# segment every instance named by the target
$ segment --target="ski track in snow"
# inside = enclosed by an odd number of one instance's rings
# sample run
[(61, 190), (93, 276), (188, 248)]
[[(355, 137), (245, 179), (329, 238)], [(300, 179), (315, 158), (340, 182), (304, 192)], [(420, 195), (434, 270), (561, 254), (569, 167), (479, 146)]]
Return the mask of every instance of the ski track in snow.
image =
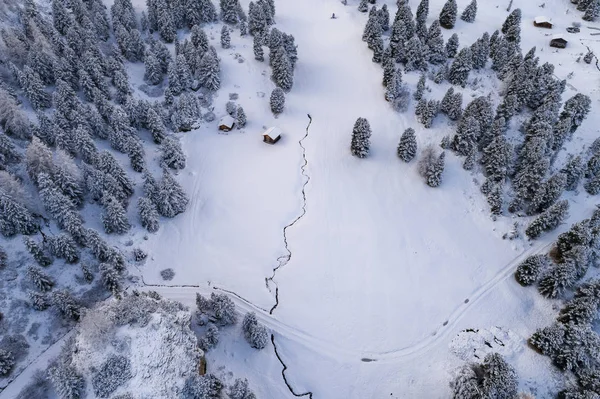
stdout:
[[(550, 244), (541, 243), (532, 247), (515, 258), (498, 272), (493, 278), (470, 293), (440, 325), (436, 330), (426, 337), (415, 343), (407, 346), (386, 351), (365, 351), (359, 352), (340, 347), (337, 343), (324, 340), (281, 322), (274, 317), (271, 311), (256, 305), (236, 293), (220, 287), (213, 286), (209, 290), (205, 290), (206, 287), (198, 285), (179, 285), (147, 284), (140, 273), (143, 286), (150, 288), (159, 288), (158, 292), (170, 299), (177, 300), (183, 300), (188, 303), (193, 302), (195, 293), (198, 292), (206, 294), (216, 290), (230, 295), (242, 313), (254, 311), (261, 322), (270, 329), (280, 335), (294, 340), (304, 345), (309, 349), (337, 360), (344, 359), (348, 361), (373, 362), (400, 362), (410, 360), (432, 349), (444, 339), (463, 318), (470, 308), (513, 274), (518, 265), (527, 257), (539, 253), (543, 253), (552, 247), (556, 234), (552, 234), (548, 239)], [(279, 356), (277, 357), (284, 367), (283, 372), (287, 368)], [(194, 288), (193, 292), (186, 292), (190, 288)]]
[(303, 200), (301, 213), (290, 223), (283, 228), (283, 238), (286, 254), (277, 259), (279, 263), (277, 267), (274, 268), (271, 277), (265, 279), (267, 288), (271, 291), (269, 284), (271, 281), (275, 286), (275, 303), (269, 311), (269, 314), (273, 314), (274, 310), (279, 306), (279, 288), (274, 279), (278, 270), (288, 264), (292, 257), (292, 253), (288, 247), (287, 229), (293, 226), (306, 215), (307, 200), (305, 191), (306, 187), (310, 181), (310, 177), (306, 172), (306, 168), (308, 164), (306, 156), (306, 149), (303, 144), (303, 141), (308, 138), (310, 128), (312, 121), (312, 117), (308, 113), (309, 122), (306, 128), (306, 133), (298, 142), (302, 150), (303, 164), (301, 167), (301, 174), (305, 179), (301, 191)]

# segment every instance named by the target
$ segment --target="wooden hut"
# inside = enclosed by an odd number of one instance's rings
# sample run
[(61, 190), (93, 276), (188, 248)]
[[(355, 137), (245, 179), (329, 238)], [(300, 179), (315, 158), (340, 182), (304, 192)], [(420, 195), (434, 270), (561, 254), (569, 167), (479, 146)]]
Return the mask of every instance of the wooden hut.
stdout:
[(550, 20), (546, 17), (542, 16), (539, 16), (535, 18), (533, 23), (535, 27), (545, 28), (550, 29), (552, 29), (553, 25)]
[(554, 35), (550, 43), (551, 48), (552, 47), (559, 48), (566, 48), (568, 41), (561, 35)]
[(274, 144), (278, 142), (280, 140), (281, 136), (281, 131), (282, 130), (277, 127), (270, 127), (270, 128), (266, 130), (263, 134), (263, 142), (270, 144)]
[(228, 132), (232, 130), (233, 129), (235, 125), (235, 121), (231, 116), (227, 115), (220, 120), (219, 125), (219, 130), (222, 131)]

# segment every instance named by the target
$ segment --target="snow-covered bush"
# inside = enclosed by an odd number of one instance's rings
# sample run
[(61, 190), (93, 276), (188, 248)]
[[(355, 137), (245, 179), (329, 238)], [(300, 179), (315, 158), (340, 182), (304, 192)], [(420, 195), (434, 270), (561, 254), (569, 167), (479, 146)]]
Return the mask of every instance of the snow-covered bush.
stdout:
[(217, 294), (213, 292), (211, 295), (211, 308), (214, 313), (214, 317), (219, 324), (225, 326), (225, 325), (236, 324), (237, 318), (235, 311), (235, 305), (231, 299), (225, 294)]
[(121, 355), (113, 355), (115, 354), (109, 356), (95, 372), (91, 376), (91, 381), (94, 393), (98, 398), (108, 398), (117, 388), (125, 383), (132, 378), (131, 367), (131, 363), (129, 359)]
[(8, 374), (12, 369), (15, 363), (13, 354), (11, 352), (1, 349), (0, 350), (0, 376), (3, 376)]
[(237, 378), (234, 383), (228, 390), (228, 394), (231, 399), (256, 399), (256, 395), (250, 390), (248, 380), (242, 379)]
[(366, 118), (358, 118), (354, 126), (352, 134), (351, 147), (351, 154), (360, 158), (365, 158), (369, 153), (371, 130), (369, 123)]
[(268, 331), (263, 325), (259, 324), (254, 311), (246, 314), (243, 320), (242, 325), (242, 330), (244, 334), (245, 339), (250, 345), (252, 347), (256, 349), (263, 349), (267, 345), (268, 339)]

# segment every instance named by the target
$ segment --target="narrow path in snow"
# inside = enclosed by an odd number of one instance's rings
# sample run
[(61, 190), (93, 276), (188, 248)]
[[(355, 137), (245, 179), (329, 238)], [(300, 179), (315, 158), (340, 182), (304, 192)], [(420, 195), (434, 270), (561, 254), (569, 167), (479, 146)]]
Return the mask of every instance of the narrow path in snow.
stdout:
[(275, 286), (275, 303), (268, 313), (273, 314), (274, 310), (279, 306), (279, 288), (274, 279), (278, 270), (288, 264), (292, 257), (292, 253), (289, 248), (287, 234), (287, 230), (293, 226), (306, 215), (306, 210), (307, 200), (305, 191), (306, 187), (310, 181), (310, 177), (306, 172), (306, 168), (308, 164), (308, 161), (306, 157), (306, 149), (303, 144), (303, 141), (309, 137), (309, 129), (312, 123), (312, 117), (308, 113), (309, 122), (306, 128), (306, 133), (298, 142), (302, 150), (303, 163), (301, 167), (301, 174), (305, 179), (301, 190), (302, 196), (302, 210), (299, 216), (298, 216), (290, 223), (283, 228), (283, 237), (285, 250), (288, 254), (278, 258), (278, 266), (274, 268), (271, 277), (265, 278), (265, 282), (268, 289), (271, 290), (269, 283), (272, 282)]
[[(438, 328), (429, 335), (416, 343), (407, 346), (386, 351), (357, 351), (341, 347), (337, 344), (314, 336), (302, 330), (295, 328), (276, 319), (270, 311), (254, 304), (236, 293), (220, 287), (183, 285), (175, 286), (156, 284), (146, 284), (142, 276), (141, 281), (144, 286), (150, 288), (158, 288), (158, 292), (169, 299), (178, 300), (188, 304), (195, 304), (195, 292), (207, 294), (213, 291), (220, 291), (230, 295), (240, 310), (240, 313), (255, 312), (259, 320), (268, 328), (275, 333), (304, 345), (306, 348), (339, 361), (343, 360), (349, 362), (396, 362), (407, 361), (421, 355), (431, 350), (447, 336), (473, 306), (481, 300), (497, 286), (511, 277), (520, 263), (529, 256), (547, 252), (552, 246), (558, 232), (546, 238), (551, 244), (541, 243), (532, 247), (515, 258), (501, 269), (494, 277), (465, 297), (465, 301), (459, 304), (446, 320), (441, 320)], [(286, 366), (278, 356), (285, 370)]]

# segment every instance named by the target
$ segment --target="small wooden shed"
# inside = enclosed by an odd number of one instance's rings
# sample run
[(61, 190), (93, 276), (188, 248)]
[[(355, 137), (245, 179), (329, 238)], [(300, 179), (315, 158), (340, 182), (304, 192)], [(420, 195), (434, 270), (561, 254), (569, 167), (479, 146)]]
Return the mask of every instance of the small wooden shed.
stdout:
[(550, 43), (551, 48), (552, 47), (559, 48), (566, 48), (568, 41), (561, 35), (554, 35)]
[(270, 127), (270, 128), (266, 130), (263, 134), (263, 142), (270, 144), (274, 144), (278, 142), (280, 140), (282, 131), (277, 127)]
[(235, 126), (235, 122), (234, 118), (228, 115), (221, 119), (218, 126), (220, 131), (223, 131), (227, 132), (231, 131), (234, 127)]
[(553, 25), (550, 20), (546, 17), (542, 16), (539, 16), (534, 19), (533, 25), (537, 27), (543, 28), (552, 29)]

